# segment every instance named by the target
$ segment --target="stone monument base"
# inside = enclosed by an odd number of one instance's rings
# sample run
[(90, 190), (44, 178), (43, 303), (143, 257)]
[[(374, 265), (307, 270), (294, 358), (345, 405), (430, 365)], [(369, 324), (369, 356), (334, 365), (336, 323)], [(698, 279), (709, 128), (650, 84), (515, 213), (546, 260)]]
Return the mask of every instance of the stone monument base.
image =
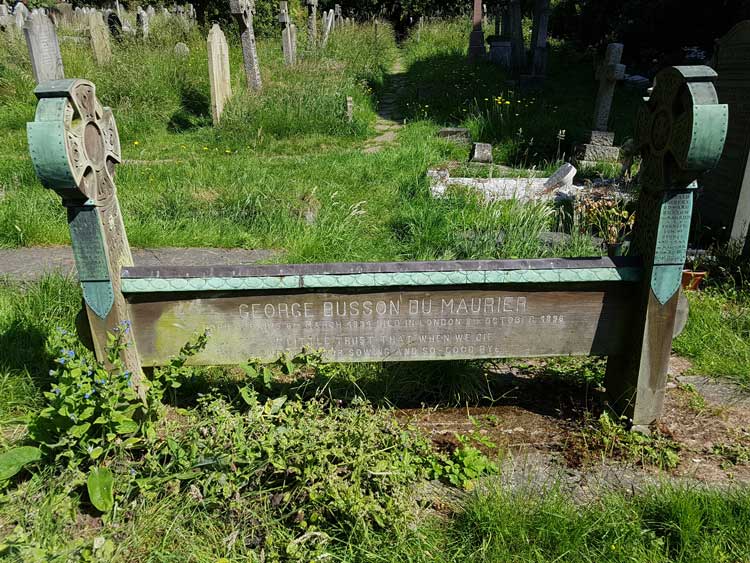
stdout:
[(483, 31), (471, 31), (468, 53), (468, 58), (471, 63), (485, 58), (487, 53), (486, 52), (484, 40), (484, 35)]
[(591, 131), (589, 142), (582, 145), (577, 146), (575, 152), (575, 160), (581, 166), (592, 166), (600, 162), (608, 162), (615, 163), (619, 161), (620, 153), (620, 148), (614, 145), (614, 132), (602, 131)]
[(489, 57), (490, 62), (503, 68), (510, 69), (512, 66), (512, 46), (510, 41), (502, 41), (490, 40)]

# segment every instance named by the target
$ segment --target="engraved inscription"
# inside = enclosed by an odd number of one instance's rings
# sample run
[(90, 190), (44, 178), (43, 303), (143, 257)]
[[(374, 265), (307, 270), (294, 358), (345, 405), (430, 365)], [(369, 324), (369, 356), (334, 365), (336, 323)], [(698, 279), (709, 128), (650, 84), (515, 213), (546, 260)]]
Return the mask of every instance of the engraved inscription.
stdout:
[(666, 194), (661, 207), (661, 213), (656, 246), (654, 264), (683, 264), (685, 261), (691, 221), (693, 197), (692, 193)]
[(272, 361), (282, 354), (295, 355), (303, 351), (323, 351), (326, 359), (334, 361), (391, 361), (583, 354), (605, 354), (619, 351), (630, 313), (625, 294), (600, 291), (577, 292), (470, 290), (412, 291), (380, 293), (280, 293), (267, 295), (225, 296), (152, 301), (135, 298), (131, 306), (140, 351), (147, 365), (155, 365), (175, 354), (196, 333), (208, 328), (213, 332), (206, 351), (196, 359), (197, 363), (232, 363), (254, 358)]

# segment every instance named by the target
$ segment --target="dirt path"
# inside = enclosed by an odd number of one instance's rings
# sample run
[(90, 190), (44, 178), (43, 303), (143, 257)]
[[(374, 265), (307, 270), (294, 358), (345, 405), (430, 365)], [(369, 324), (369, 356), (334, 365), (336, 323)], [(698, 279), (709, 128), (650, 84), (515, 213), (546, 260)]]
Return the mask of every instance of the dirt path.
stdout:
[(368, 140), (363, 151), (366, 155), (379, 152), (389, 144), (395, 141), (399, 130), (403, 127), (402, 122), (403, 118), (398, 107), (398, 99), (403, 93), (406, 83), (406, 74), (400, 53), (386, 79), (385, 91), (379, 103), (378, 116), (375, 127), (378, 136)]

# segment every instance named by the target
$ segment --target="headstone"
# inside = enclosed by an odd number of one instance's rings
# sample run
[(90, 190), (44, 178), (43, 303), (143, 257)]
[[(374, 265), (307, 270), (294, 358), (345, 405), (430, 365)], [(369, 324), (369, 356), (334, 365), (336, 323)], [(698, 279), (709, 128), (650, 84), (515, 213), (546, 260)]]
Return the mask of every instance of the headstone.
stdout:
[(492, 145), (487, 143), (473, 143), (471, 152), (470, 157), (470, 162), (483, 163), (493, 163)]
[(139, 6), (136, 13), (136, 22), (139, 34), (144, 40), (148, 38), (149, 32), (149, 17), (147, 13)]
[(695, 200), (699, 219), (698, 224), (706, 228), (711, 238), (721, 241), (731, 240), (740, 247), (746, 257), (750, 254), (750, 141), (750, 46), (750, 19), (737, 24), (718, 42), (713, 65), (718, 74), (717, 89), (720, 103), (728, 104), (730, 117), (726, 144), (717, 168), (709, 172), (700, 181), (701, 195)]
[(459, 143), (471, 143), (471, 137), (469, 129), (457, 127), (447, 127), (439, 130), (438, 136), (447, 140)]
[(294, 65), (296, 62), (296, 31), (290, 19), (288, 8), (288, 2), (281, 0), (280, 5), (279, 22), (282, 28), (282, 48), (284, 56), (285, 65)]
[(219, 124), (226, 101), (232, 96), (228, 45), (225, 37), (218, 24), (214, 24), (209, 32), (207, 40), (208, 62), (210, 85), (212, 117), (214, 125)]
[(36, 10), (27, 18), (24, 27), (24, 33), (30, 57), (33, 75), (37, 84), (53, 80), (64, 79), (64, 69), (58, 40), (53, 22), (43, 12)]
[(122, 22), (120, 18), (114, 11), (109, 11), (105, 13), (107, 26), (112, 37), (118, 39), (122, 36), (123, 26)]
[(307, 29), (308, 49), (315, 49), (317, 42), (317, 10), (318, 0), (306, 0), (307, 10)]
[(230, 11), (238, 23), (240, 30), (240, 35), (243, 53), (244, 66), (248, 87), (253, 90), (261, 90), (262, 84), (260, 70), (253, 24), (253, 20), (255, 7), (255, 0), (229, 0), (230, 7)]
[(536, 0), (534, 12), (534, 19), (531, 48), (531, 75), (539, 77), (543, 77), (546, 73), (548, 54), (548, 25), (550, 14), (550, 0)]
[(596, 73), (599, 80), (599, 88), (596, 99), (592, 130), (587, 143), (577, 147), (576, 154), (577, 161), (585, 166), (599, 162), (615, 162), (619, 161), (620, 149), (614, 145), (614, 133), (607, 130), (612, 101), (616, 82), (624, 77), (625, 67), (620, 62), (624, 46), (618, 43), (612, 43), (607, 46), (605, 61)]
[(18, 3), (15, 8), (13, 15), (15, 19), (16, 26), (19, 31), (23, 30), (24, 24), (26, 19), (30, 14), (29, 10), (27, 9), (25, 5)]
[(88, 24), (91, 41), (92, 50), (95, 62), (99, 65), (104, 65), (109, 63), (112, 57), (110, 41), (110, 37), (102, 17), (102, 14), (97, 11), (91, 11), (88, 15)]
[(325, 19), (326, 24), (324, 30), (322, 42), (322, 47), (326, 47), (331, 32), (333, 28), (334, 20), (334, 15), (333, 10), (330, 10), (327, 15)]
[(146, 10), (146, 12), (149, 18), (153, 18), (156, 14), (156, 12), (155, 8), (151, 5), (149, 5)]
[(347, 96), (346, 101), (346, 114), (347, 122), (351, 124), (354, 120), (354, 105), (352, 96)]
[(482, 27), (482, 0), (474, 0), (472, 20), (472, 31), (470, 35), (468, 53), (468, 58), (470, 62), (475, 62), (486, 57), (486, 52), (485, 48), (484, 35)]
[(182, 42), (178, 42), (174, 48), (174, 55), (178, 58), (183, 59), (189, 57), (190, 52), (189, 48), (186, 44)]
[(342, 10), (341, 5), (337, 4), (335, 4), (334, 8), (335, 22), (335, 26), (343, 26), (344, 21), (343, 20)]
[(489, 61), (505, 69), (512, 69), (512, 43), (502, 37), (496, 36), (489, 41)]
[(73, 8), (71, 4), (66, 2), (62, 2), (55, 5), (55, 8), (60, 15), (63, 22), (68, 25), (73, 25), (74, 15)]

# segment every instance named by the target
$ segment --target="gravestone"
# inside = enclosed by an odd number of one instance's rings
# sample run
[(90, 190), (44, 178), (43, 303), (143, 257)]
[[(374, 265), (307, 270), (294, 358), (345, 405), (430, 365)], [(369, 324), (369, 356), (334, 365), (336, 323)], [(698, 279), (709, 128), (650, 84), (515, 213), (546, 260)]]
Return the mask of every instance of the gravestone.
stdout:
[(486, 57), (484, 37), (482, 26), (482, 0), (474, 0), (472, 18), (472, 29), (469, 41), (468, 56), (469, 62), (475, 62)]
[(344, 21), (343, 18), (341, 5), (337, 4), (335, 4), (334, 9), (334, 17), (335, 15), (334, 23), (335, 21), (334, 26), (343, 26)]
[(139, 34), (144, 40), (148, 38), (149, 32), (149, 17), (147, 13), (139, 6), (136, 13), (136, 23), (138, 30)]
[(28, 124), (28, 142), (34, 168), (43, 185), (58, 192), (66, 210), (89, 326), (98, 360), (106, 362), (108, 333), (129, 322), (122, 359), (142, 397), (145, 388), (142, 367), (166, 365), (198, 334), (211, 330), (206, 347), (191, 358), (192, 365), (233, 365), (254, 357), (268, 362), (318, 349), (326, 362), (370, 362), (561, 356), (607, 356), (606, 389), (610, 405), (640, 430), (655, 422), (662, 413), (682, 269), (685, 261), (695, 179), (720, 159), (728, 120), (728, 106), (720, 104), (711, 83), (717, 76), (707, 67), (669, 67), (658, 75), (653, 95), (639, 113), (635, 134), (643, 159), (640, 196), (631, 257), (609, 258), (230, 266), (219, 267), (133, 266), (112, 174), (120, 158), (119, 138), (112, 114), (98, 103), (93, 84), (80, 79), (45, 83), (34, 90), (39, 100), (35, 121)]
[(493, 163), (492, 145), (487, 143), (473, 143), (470, 155), (469, 162), (484, 163)]
[(20, 31), (23, 30), (24, 24), (26, 19), (30, 14), (29, 10), (27, 9), (25, 5), (18, 3), (15, 8), (13, 15), (15, 19), (16, 28)]
[(255, 6), (255, 0), (229, 0), (230, 11), (235, 18), (240, 28), (240, 35), (243, 53), (244, 67), (247, 83), (249, 88), (256, 91), (261, 89), (262, 85), (259, 62), (257, 52), (256, 40), (254, 32), (253, 21)]
[(105, 11), (106, 22), (110, 35), (117, 40), (121, 38), (123, 30), (123, 25), (121, 20), (117, 13), (113, 11)]
[(296, 28), (291, 22), (288, 9), (288, 2), (282, 0), (280, 3), (279, 22), (282, 28), (282, 48), (284, 56), (285, 65), (294, 65), (296, 62)]
[(531, 75), (537, 77), (542, 77), (546, 75), (547, 62), (548, 56), (548, 26), (551, 9), (550, 8), (550, 0), (536, 0), (534, 11), (534, 18), (532, 34), (530, 59), (531, 67)]
[(54, 25), (48, 16), (36, 9), (27, 19), (23, 29), (30, 57), (33, 75), (37, 84), (53, 80), (64, 79), (64, 69), (59, 44)]
[(146, 10), (146, 12), (149, 18), (153, 18), (156, 14), (156, 12), (155, 8), (151, 5), (149, 5)]
[(614, 91), (617, 81), (624, 77), (625, 65), (620, 64), (624, 46), (618, 43), (612, 43), (607, 46), (605, 61), (596, 73), (599, 80), (599, 88), (596, 99), (592, 130), (586, 143), (576, 148), (576, 159), (582, 166), (591, 165), (597, 162), (617, 162), (620, 154), (620, 149), (614, 145), (614, 133), (607, 130)]
[(327, 17), (324, 13), (325, 24), (323, 37), (322, 42), (322, 47), (326, 47), (331, 32), (333, 28), (334, 22), (334, 14), (333, 10), (329, 10)]
[(719, 74), (717, 89), (720, 102), (729, 105), (730, 119), (724, 151), (717, 167), (708, 173), (700, 180), (701, 194), (696, 200), (698, 223), (712, 239), (723, 241), (730, 240), (739, 245), (745, 257), (750, 255), (750, 175), (750, 80), (750, 20), (739, 23), (719, 40), (712, 65)]
[(107, 64), (111, 61), (112, 55), (110, 41), (110, 36), (104, 23), (102, 14), (97, 11), (91, 11), (88, 15), (88, 24), (92, 50), (95, 62), (100, 66)]
[(306, 0), (307, 12), (307, 29), (308, 49), (315, 49), (317, 42), (317, 12), (318, 0)]
[(176, 58), (183, 59), (188, 58), (190, 53), (189, 47), (183, 42), (178, 42), (174, 48), (174, 54)]
[(209, 32), (207, 40), (208, 61), (210, 85), (212, 117), (214, 125), (219, 124), (226, 101), (232, 96), (228, 43), (218, 24), (214, 24)]

